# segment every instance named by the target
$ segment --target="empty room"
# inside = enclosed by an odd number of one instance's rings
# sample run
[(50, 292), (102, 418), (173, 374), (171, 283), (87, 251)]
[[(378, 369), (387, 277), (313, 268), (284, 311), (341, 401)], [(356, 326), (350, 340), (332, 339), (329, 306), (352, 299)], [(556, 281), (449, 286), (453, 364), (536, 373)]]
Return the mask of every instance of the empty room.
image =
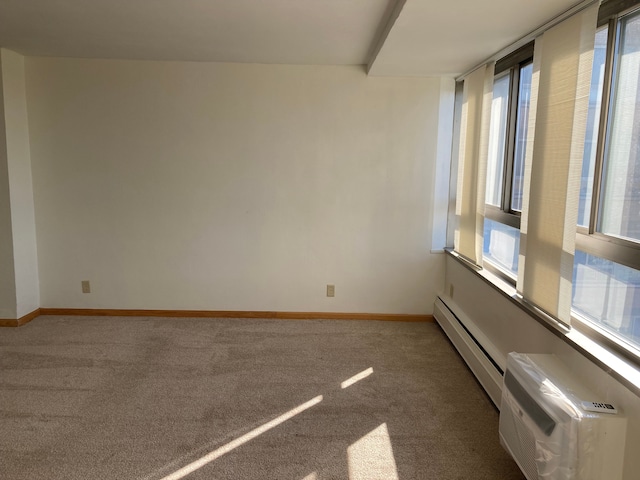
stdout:
[(640, 469), (640, 136), (640, 4), (639, 0), (453, 0), (0, 0), (0, 328), (0, 479), (65, 479), (520, 480), (637, 480)]

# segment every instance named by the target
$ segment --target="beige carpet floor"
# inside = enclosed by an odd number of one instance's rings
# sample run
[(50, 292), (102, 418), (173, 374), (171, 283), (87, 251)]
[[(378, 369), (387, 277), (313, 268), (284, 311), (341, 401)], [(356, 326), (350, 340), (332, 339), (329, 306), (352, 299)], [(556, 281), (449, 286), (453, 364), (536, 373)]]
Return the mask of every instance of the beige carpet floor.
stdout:
[(518, 468), (498, 443), (498, 413), (436, 323), (313, 320), (116, 318), (42, 316), (21, 328), (0, 330), (0, 478), (4, 480), (41, 479), (196, 479), (389, 480), (432, 479), (523, 480)]

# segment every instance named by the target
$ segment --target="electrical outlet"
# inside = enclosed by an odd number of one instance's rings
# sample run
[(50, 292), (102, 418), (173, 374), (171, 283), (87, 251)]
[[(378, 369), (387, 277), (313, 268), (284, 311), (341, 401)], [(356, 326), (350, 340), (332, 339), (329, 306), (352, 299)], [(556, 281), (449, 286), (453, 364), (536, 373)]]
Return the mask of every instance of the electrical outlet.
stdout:
[(81, 282), (82, 289), (82, 293), (91, 293), (90, 281), (86, 280), (85, 280)]
[(453, 298), (454, 294), (454, 286), (455, 285), (451, 284), (449, 286), (449, 297), (452, 298)]
[(326, 296), (329, 297), (335, 297), (335, 285), (329, 285), (329, 283), (326, 287)]

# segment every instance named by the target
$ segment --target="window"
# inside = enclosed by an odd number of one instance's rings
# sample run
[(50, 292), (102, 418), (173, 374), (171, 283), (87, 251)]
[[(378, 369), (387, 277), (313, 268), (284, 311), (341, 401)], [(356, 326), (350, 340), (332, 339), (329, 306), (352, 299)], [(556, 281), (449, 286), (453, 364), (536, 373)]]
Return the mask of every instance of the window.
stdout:
[[(579, 200), (578, 227), (574, 265), (572, 305), (575, 315), (636, 349), (640, 348), (640, 9), (637, 4), (633, 9), (614, 13), (603, 24), (596, 34), (585, 147)], [(630, 2), (611, 1), (601, 7), (601, 12), (611, 13), (612, 7), (626, 8)]]
[[(460, 154), (454, 247), (458, 254), (477, 269), (481, 255), (483, 267), (515, 286), (514, 302), (563, 331), (575, 327), (640, 365), (640, 0), (605, 0), (602, 4), (590, 3), (545, 27), (542, 34), (535, 34), (535, 65), (531, 43), (495, 62), (485, 63), (464, 76), (461, 119)], [(495, 281), (496, 287), (505, 290), (503, 282)], [(495, 275), (481, 274), (491, 280)]]
[(484, 242), (483, 249), (483, 258), (501, 270), (510, 273), (514, 278), (517, 274), (520, 234), (518, 229), (502, 223), (486, 218), (484, 222), (484, 227), (483, 238)]
[(572, 300), (574, 312), (623, 341), (629, 343), (636, 348), (640, 345), (640, 271), (581, 251), (576, 251), (573, 276), (574, 282), (574, 294)]
[(525, 152), (528, 139), (529, 112), (531, 95), (533, 44), (529, 44), (496, 63), (491, 112), (487, 166), (486, 200), (484, 234), (483, 259), (494, 269), (514, 281), (517, 274), (519, 243), (520, 214), (522, 210)]

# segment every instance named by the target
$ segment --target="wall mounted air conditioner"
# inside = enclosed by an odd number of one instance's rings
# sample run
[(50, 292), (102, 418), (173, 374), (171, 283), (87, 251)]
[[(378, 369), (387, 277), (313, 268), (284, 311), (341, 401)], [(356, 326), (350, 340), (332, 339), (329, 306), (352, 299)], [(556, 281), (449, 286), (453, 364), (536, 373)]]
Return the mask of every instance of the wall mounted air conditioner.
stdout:
[(528, 480), (622, 480), (626, 425), (626, 419), (619, 410), (616, 414), (586, 410), (599, 407), (611, 412), (610, 405), (589, 405), (582, 402), (597, 402), (602, 400), (576, 381), (566, 367), (553, 355), (509, 353), (502, 392), (499, 426), (500, 442), (512, 456)]

